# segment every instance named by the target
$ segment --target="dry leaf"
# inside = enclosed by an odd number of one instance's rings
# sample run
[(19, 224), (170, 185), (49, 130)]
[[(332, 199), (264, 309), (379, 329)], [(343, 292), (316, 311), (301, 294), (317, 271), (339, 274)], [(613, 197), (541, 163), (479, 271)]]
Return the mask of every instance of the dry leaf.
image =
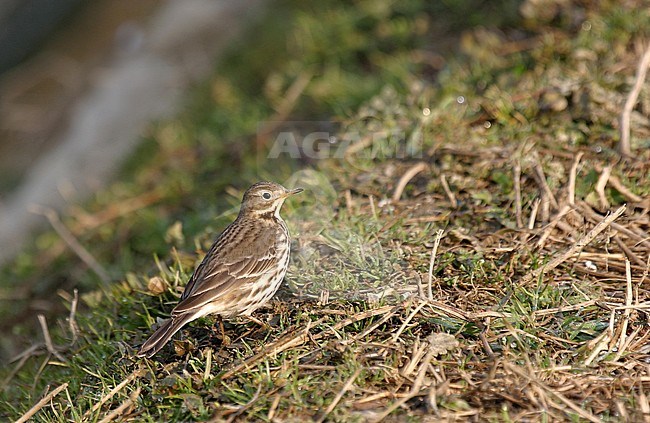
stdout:
[(429, 343), (429, 348), (433, 351), (433, 355), (436, 356), (446, 353), (455, 349), (459, 346), (458, 340), (452, 335), (445, 333), (434, 333), (429, 336), (427, 340)]
[(165, 292), (167, 288), (167, 284), (165, 280), (159, 276), (155, 276), (150, 278), (147, 285), (147, 290), (154, 295), (160, 295)]

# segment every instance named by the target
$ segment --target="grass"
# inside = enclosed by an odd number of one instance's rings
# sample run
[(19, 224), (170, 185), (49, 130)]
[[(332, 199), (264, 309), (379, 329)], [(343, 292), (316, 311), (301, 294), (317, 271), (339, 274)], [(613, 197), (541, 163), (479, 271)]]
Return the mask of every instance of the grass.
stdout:
[[(641, 420), (648, 413), (647, 322), (649, 156), (646, 146), (650, 133), (642, 118), (649, 106), (647, 90), (642, 91), (632, 122), (635, 157), (621, 161), (616, 153), (617, 119), (632, 81), (639, 55), (634, 41), (648, 35), (648, 12), (638, 4), (576, 2), (539, 10), (532, 1), (521, 5), (521, 19), (477, 5), (469, 15), (459, 5), (437, 6), (416, 2), (354, 2), (308, 5), (280, 2), (277, 12), (294, 23), (276, 32), (277, 20), (262, 21), (198, 91), (187, 111), (171, 121), (153, 123), (140, 149), (114, 184), (84, 205), (69, 208), (61, 220), (114, 280), (104, 284), (52, 231), (36, 235), (34, 245), (3, 270), (2, 287), (15, 302), (3, 301), (6, 357), (26, 351), (0, 372), (3, 382), (0, 415), (14, 421), (55, 388), (68, 384), (36, 411), (36, 421), (98, 421), (116, 419), (140, 421), (273, 420), (305, 419), (343, 421), (449, 419), (518, 420)], [(270, 324), (268, 331), (243, 321), (227, 322), (224, 341), (209, 317), (191, 324), (151, 361), (132, 357), (158, 318), (166, 317), (215, 234), (234, 218), (243, 188), (258, 179), (271, 179), (308, 189), (282, 210), (294, 238), (291, 266), (280, 294), (256, 316)], [(330, 158), (266, 158), (280, 132), (292, 126), (310, 130), (337, 127)], [(628, 208), (580, 249), (575, 247), (624, 202)], [(25, 324), (45, 298), (50, 309), (46, 325)], [(438, 57), (435, 43), (459, 46)], [(485, 16), (481, 28), (460, 26)], [(51, 335), (53, 348), (38, 340)], [(517, 10), (504, 1), (501, 11)]]

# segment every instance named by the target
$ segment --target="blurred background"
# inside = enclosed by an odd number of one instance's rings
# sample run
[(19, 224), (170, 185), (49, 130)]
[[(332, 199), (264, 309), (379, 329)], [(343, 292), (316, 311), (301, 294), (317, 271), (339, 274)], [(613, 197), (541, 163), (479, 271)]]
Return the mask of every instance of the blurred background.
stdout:
[(134, 148), (148, 122), (168, 116), (177, 110), (187, 88), (209, 74), (219, 53), (263, 8), (264, 0), (223, 1), (205, 0), (178, 1), (174, 0), (103, 0), (88, 2), (77, 0), (2, 0), (0, 8), (0, 263), (13, 256), (36, 225), (45, 223), (45, 218), (32, 210), (34, 204), (56, 209), (74, 199), (81, 198), (103, 186), (118, 165)]
[[(270, 161), (267, 152), (280, 132), (330, 131), (347, 126), (352, 131), (381, 132), (385, 126), (407, 135), (415, 129), (401, 100), (420, 117), (423, 109), (436, 101), (424, 86), (434, 87), (448, 55), (457, 50), (465, 30), (478, 26), (505, 27), (519, 18), (518, 0), (430, 2), (426, 0), (325, 0), (313, 1), (291, 0), (113, 0), (54, 2), (23, 1), (3, 4), (0, 28), (0, 52), (4, 60), (0, 77), (0, 262), (0, 333), (0, 357), (13, 357), (41, 333), (35, 316), (61, 317), (75, 289), (84, 305), (95, 309), (103, 294), (123, 286), (148, 286), (149, 277), (169, 265), (191, 270), (215, 237), (235, 217), (243, 191), (253, 180), (268, 179), (309, 188), (292, 211), (294, 222), (329, 222), (338, 202), (337, 190), (319, 170), (328, 160), (282, 157)], [(448, 82), (439, 93), (457, 111), (465, 107), (454, 100), (467, 89)], [(304, 247), (299, 257), (309, 262), (316, 249)], [(483, 49), (466, 36), (463, 44), (468, 51)], [(378, 175), (358, 181), (363, 193)], [(375, 163), (363, 161), (362, 168), (374, 169)], [(360, 237), (348, 239), (355, 250)], [(386, 183), (373, 195), (380, 199)], [(304, 228), (314, 234), (320, 229)]]
[[(0, 267), (0, 397), (0, 421), (14, 421), (55, 386), (69, 387), (39, 412), (53, 421), (107, 418), (137, 402), (135, 413), (120, 418), (159, 421), (226, 418), (288, 419), (274, 411), (299, 400), (307, 416), (335, 420), (344, 414), (321, 415), (325, 399), (355, 412), (382, 409), (401, 413), (442, 412), (461, 420), (473, 415), (520, 420), (533, 414), (574, 420), (581, 408), (603, 419), (643, 421), (638, 405), (647, 403), (648, 316), (645, 310), (649, 221), (650, 84), (640, 85), (638, 106), (628, 110), (635, 157), (623, 161), (618, 153), (619, 119), (650, 39), (648, 0), (118, 0), (0, 1), (0, 256), (15, 256)], [(284, 286), (266, 316), (272, 328), (251, 333), (251, 325), (231, 325), (233, 345), (215, 350), (213, 365), (184, 360), (160, 377), (140, 376), (129, 356), (157, 318), (165, 318), (217, 234), (236, 217), (243, 189), (262, 178), (306, 189), (282, 207), (292, 239), (292, 257)], [(316, 355), (311, 337), (303, 343), (227, 377), (205, 377), (249, 355), (258, 342), (289, 346), (305, 324), (318, 331)], [(453, 332), (465, 344), (418, 388), (405, 382), (423, 377), (433, 363), (431, 332)], [(627, 202), (626, 214), (574, 256), (589, 227), (601, 227), (604, 214)], [(272, 155), (286, 133), (295, 134), (297, 154)], [(209, 331), (189, 328), (199, 352), (214, 341)], [(321, 133), (325, 154), (310, 155), (306, 138)], [(544, 399), (541, 392), (562, 392), (575, 406)], [(510, 364), (497, 370), (488, 387), (484, 382), (492, 362)], [(521, 390), (537, 378), (544, 381), (544, 390)], [(119, 379), (132, 381), (120, 392), (112, 388)], [(357, 374), (363, 368), (377, 369), (379, 377)], [(287, 371), (286, 363), (313, 366)], [(423, 357), (421, 364), (403, 358)]]

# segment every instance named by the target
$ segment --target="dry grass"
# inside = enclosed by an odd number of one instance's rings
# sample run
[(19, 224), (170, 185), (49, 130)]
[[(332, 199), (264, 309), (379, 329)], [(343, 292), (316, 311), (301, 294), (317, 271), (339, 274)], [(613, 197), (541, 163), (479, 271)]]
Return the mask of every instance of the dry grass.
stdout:
[[(630, 122), (636, 156), (622, 159), (617, 153), (616, 125), (640, 60), (631, 32), (611, 29), (643, 27), (640, 9), (585, 3), (556, 3), (552, 18), (527, 1), (521, 9), (528, 20), (526, 39), (480, 28), (463, 34), (460, 52), (432, 82), (424, 72), (411, 80), (405, 93), (388, 88), (348, 116), (336, 138), (347, 147), (343, 155), (306, 166), (285, 179), (308, 189), (301, 199), (288, 203), (284, 213), (294, 237), (292, 260), (285, 286), (274, 302), (256, 316), (270, 325), (268, 330), (247, 322), (227, 322), (225, 340), (204, 319), (183, 330), (180, 337), (152, 360), (135, 360), (132, 355), (154, 321), (171, 309), (199, 256), (181, 251), (202, 250), (213, 234), (208, 229), (186, 242), (181, 224), (167, 226), (168, 251), (152, 271), (132, 273), (107, 290), (81, 296), (88, 312), (77, 312), (75, 296), (67, 296), (72, 308), (64, 328), (53, 333), (43, 324), (44, 343), (24, 352), (2, 384), (8, 396), (31, 392), (31, 404), (7, 409), (13, 417), (29, 412), (45, 421), (145, 421), (168, 420), (227, 421), (380, 421), (428, 420), (583, 421), (650, 421), (649, 324), (650, 230), (650, 151), (639, 146), (650, 134), (647, 118), (650, 94), (642, 88)], [(287, 120), (301, 93), (317, 92), (317, 74), (301, 73), (289, 87), (277, 113)], [(85, 213), (70, 233), (83, 234), (82, 226), (104, 225), (123, 212), (118, 208)], [(167, 142), (171, 158), (186, 157), (188, 147)], [(268, 148), (274, 128), (266, 127), (258, 148)], [(157, 200), (162, 199), (136, 196), (123, 207)], [(44, 377), (57, 390), (35, 392)], [(584, 12), (585, 19), (576, 27), (571, 17)], [(410, 57), (423, 61), (424, 51)]]

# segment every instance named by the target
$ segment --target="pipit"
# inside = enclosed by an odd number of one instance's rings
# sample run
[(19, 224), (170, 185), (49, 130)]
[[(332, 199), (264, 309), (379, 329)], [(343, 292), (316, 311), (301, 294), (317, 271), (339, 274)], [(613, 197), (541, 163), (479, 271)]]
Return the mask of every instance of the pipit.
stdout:
[(238, 316), (248, 316), (267, 302), (277, 291), (284, 277), (288, 266), (290, 250), (290, 236), (286, 225), (279, 213), (285, 199), (289, 196), (304, 191), (300, 189), (289, 190), (278, 184), (270, 182), (260, 182), (251, 186), (244, 194), (239, 213), (235, 221), (228, 226), (215, 241), (204, 258), (191, 277), (178, 303), (171, 313), (171, 318), (160, 326), (141, 347), (137, 355), (141, 357), (152, 357), (169, 341), (172, 336), (186, 324), (198, 318), (211, 314), (215, 314), (223, 318), (230, 318)]

